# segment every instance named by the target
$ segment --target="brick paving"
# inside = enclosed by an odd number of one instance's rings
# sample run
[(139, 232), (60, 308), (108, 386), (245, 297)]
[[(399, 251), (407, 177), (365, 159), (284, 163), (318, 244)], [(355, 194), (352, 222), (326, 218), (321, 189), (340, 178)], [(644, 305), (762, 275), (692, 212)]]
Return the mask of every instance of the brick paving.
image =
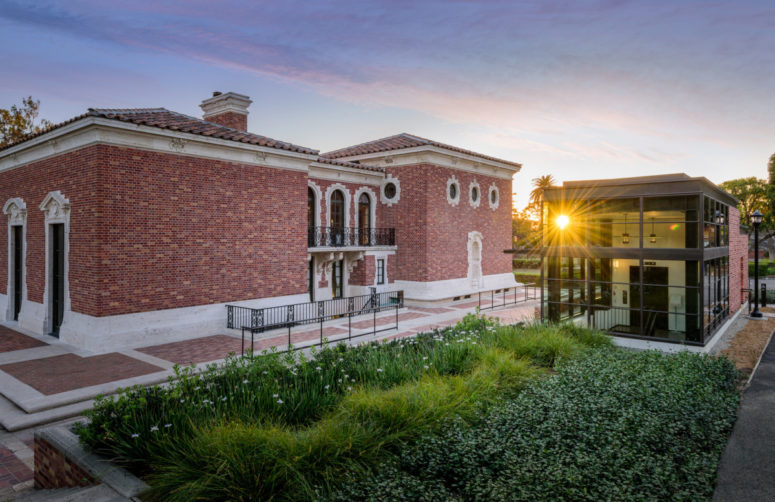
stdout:
[(110, 353), (83, 358), (74, 354), (68, 354), (7, 364), (0, 366), (0, 370), (6, 373), (46, 395), (50, 395), (91, 386), (125, 379), (161, 371), (161, 368), (119, 353)]
[[(227, 335), (214, 335), (188, 340), (140, 348), (135, 350), (143, 353), (181, 365), (197, 364), (226, 358), (230, 353), (241, 354), (241, 340)], [(248, 338), (245, 343), (250, 343)]]
[(26, 465), (9, 449), (4, 447), (0, 447), (0, 489), (10, 488), (16, 485), (33, 479), (33, 471)]
[(46, 343), (8, 328), (4, 326), (0, 326), (0, 353), (15, 351), (39, 347), (47, 345)]
[[(398, 315), (399, 321), (400, 322), (429, 316), (427, 314), (416, 312), (407, 312)], [(369, 328), (374, 326), (374, 319), (367, 319), (362, 321), (352, 322), (352, 329), (362, 329)], [(376, 327), (383, 326), (388, 324), (395, 323), (396, 315), (389, 315), (391, 316), (379, 317), (376, 320)]]
[(439, 307), (425, 307), (407, 306), (408, 310), (413, 311), (421, 312), (431, 314), (437, 314), (451, 312), (455, 310), (451, 308)]

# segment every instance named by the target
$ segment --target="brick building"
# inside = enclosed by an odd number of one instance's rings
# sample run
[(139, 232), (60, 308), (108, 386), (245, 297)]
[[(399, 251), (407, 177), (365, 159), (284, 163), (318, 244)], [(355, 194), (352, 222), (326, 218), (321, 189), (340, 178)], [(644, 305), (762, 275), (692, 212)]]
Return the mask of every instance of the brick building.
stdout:
[(510, 260), (502, 251), (511, 247), (511, 180), (521, 165), (406, 134), (326, 153), (247, 132), (248, 97), (234, 93), (216, 94), (202, 102), (203, 120), (163, 109), (95, 109), (0, 150), (0, 199), (7, 229), (0, 236), (0, 292), (0, 318), (37, 334), (53, 334), (73, 345), (99, 350), (119, 345), (134, 346), (218, 331), (224, 325), (225, 303), (261, 307), (366, 294), (372, 289), (404, 290), (408, 301), (432, 301), (515, 285)]
[(545, 230), (542, 302), (542, 317), (551, 320), (570, 320), (605, 330), (620, 337), (701, 346), (707, 346), (731, 316), (739, 310), (746, 300), (742, 292), (748, 285), (748, 238), (741, 230), (736, 199), (706, 179), (674, 174), (669, 175), (603, 180), (566, 182), (563, 186), (545, 190)]

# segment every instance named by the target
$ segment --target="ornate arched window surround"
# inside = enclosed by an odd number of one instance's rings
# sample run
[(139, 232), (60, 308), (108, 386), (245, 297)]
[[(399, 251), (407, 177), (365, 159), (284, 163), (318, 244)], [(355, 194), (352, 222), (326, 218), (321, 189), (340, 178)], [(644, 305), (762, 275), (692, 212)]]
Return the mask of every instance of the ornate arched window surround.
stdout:
[[(500, 199), (499, 189), (494, 181), (490, 186), (488, 190), (487, 198), (490, 209), (495, 210), (499, 207)], [(495, 202), (492, 201), (492, 197), (493, 191), (495, 194)]]
[(12, 296), (13, 287), (13, 276), (11, 272), (15, 266), (13, 252), (11, 248), (13, 237), (12, 238), (13, 227), (18, 226), (22, 226), (22, 261), (21, 265), (22, 277), (21, 283), (22, 287), (21, 296), (23, 305), (27, 297), (26, 273), (27, 235), (27, 210), (26, 203), (20, 198), (11, 198), (3, 205), (3, 213), (7, 215), (8, 223), (8, 263), (7, 261), (8, 279), (6, 291), (8, 298), (5, 318), (9, 320), (13, 319), (13, 310), (14, 308)]
[[(356, 191), (353, 198), (355, 205), (359, 204), (361, 194), (367, 194), (370, 200), (369, 228), (376, 228), (376, 209), (377, 197), (375, 192), (371, 188), (364, 186), (360, 186)], [(355, 227), (360, 229), (359, 212), (357, 209), (355, 212)]]
[[(481, 189), (479, 184), (475, 179), (469, 185), (469, 202), (471, 207), (476, 208), (480, 206), (482, 196)], [(476, 189), (477, 196), (475, 201), (473, 196), (474, 192), (474, 189)]]
[(343, 185), (338, 182), (327, 187), (325, 195), (326, 205), (326, 215), (325, 226), (329, 226), (331, 217), (331, 196), (335, 190), (341, 190), (344, 196), (344, 228), (350, 228), (350, 199), (351, 199), (349, 190)]
[(321, 203), (323, 199), (323, 195), (321, 190), (312, 180), (308, 180), (308, 187), (314, 191), (315, 195), (315, 205), (314, 209), (315, 219), (312, 223), (312, 226), (319, 227), (323, 226), (320, 221), (321, 215)]
[[(461, 194), (460, 183), (453, 174), (447, 181), (446, 188), (446, 196), (448, 203), (452, 206), (456, 206), (460, 203)], [(456, 197), (451, 197), (450, 193), (451, 187), (454, 185), (456, 189)]]
[(468, 251), (468, 269), (467, 278), (471, 286), (475, 289), (479, 289), (483, 287), (483, 280), (482, 265), (483, 257), (482, 234), (478, 231), (472, 231), (468, 233), (467, 249)]
[(52, 308), (50, 298), (51, 257), (50, 228), (52, 224), (64, 224), (64, 310), (62, 325), (66, 324), (70, 315), (71, 307), (69, 285), (69, 249), (70, 215), (71, 209), (70, 202), (59, 190), (48, 193), (39, 207), (44, 213), (45, 223), (45, 284), (43, 298), (43, 303), (46, 308), (44, 329), (50, 333), (52, 326)]

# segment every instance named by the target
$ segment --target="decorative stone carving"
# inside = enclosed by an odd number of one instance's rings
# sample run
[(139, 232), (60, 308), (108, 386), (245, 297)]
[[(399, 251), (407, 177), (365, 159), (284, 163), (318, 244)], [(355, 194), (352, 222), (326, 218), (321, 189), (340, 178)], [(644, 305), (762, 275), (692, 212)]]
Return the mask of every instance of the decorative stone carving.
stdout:
[(3, 208), (3, 212), (8, 216), (9, 225), (24, 225), (27, 218), (27, 210), (25, 202), (19, 198), (12, 198), (6, 202)]
[(473, 180), (469, 185), (469, 203), (471, 207), (476, 208), (480, 206), (482, 196), (480, 186), (476, 180)]
[(180, 152), (184, 150), (186, 142), (184, 139), (180, 138), (172, 138), (169, 143), (170, 149), (171, 149), (177, 152)]
[(70, 207), (70, 201), (59, 191), (54, 191), (48, 193), (40, 205), (40, 210), (44, 211), (47, 223), (52, 223), (63, 222), (69, 213)]
[[(387, 174), (385, 178), (382, 180), (380, 192), (380, 201), (385, 204), (389, 207), (399, 202), (401, 194), (400, 183), (398, 179), (393, 177), (392, 174)], [(388, 197), (385, 187), (392, 184), (395, 188), (395, 193), (392, 197)]]
[(363, 260), (365, 256), (365, 252), (357, 252), (353, 253), (348, 253), (350, 256), (346, 263), (348, 274), (351, 274), (359, 261)]
[(495, 210), (499, 207), (500, 197), (498, 188), (494, 181), (488, 189), (488, 202), (490, 209)]
[(471, 231), (468, 235), (468, 240), (467, 244), (468, 252), (468, 270), (467, 277), (473, 289), (480, 289), (483, 287), (482, 260), (482, 234), (477, 231)]
[[(453, 174), (447, 181), (446, 188), (446, 195), (448, 203), (452, 206), (458, 206), (460, 199), (460, 183)], [(452, 193), (453, 189), (454, 186), (455, 197), (452, 197)]]

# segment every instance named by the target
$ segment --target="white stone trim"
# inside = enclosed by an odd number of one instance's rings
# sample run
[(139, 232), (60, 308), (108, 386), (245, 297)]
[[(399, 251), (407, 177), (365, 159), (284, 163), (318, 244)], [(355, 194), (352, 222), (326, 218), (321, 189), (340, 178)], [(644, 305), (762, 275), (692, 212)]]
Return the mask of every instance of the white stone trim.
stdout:
[(71, 309), (69, 285), (69, 255), (70, 211), (71, 207), (69, 201), (59, 190), (48, 193), (39, 207), (44, 213), (45, 241), (45, 273), (43, 303), (45, 308), (42, 334), (49, 334), (52, 330), (52, 307), (50, 296), (51, 253), (50, 244), (50, 225), (55, 224), (64, 224), (64, 301), (62, 327), (69, 322), (72, 314)]
[(315, 202), (314, 215), (315, 221), (312, 222), (312, 225), (316, 227), (321, 227), (321, 211), (323, 199), (323, 195), (321, 190), (317, 184), (313, 180), (308, 179), (308, 188), (311, 188), (315, 194)]
[(495, 289), (518, 287), (517, 283), (512, 272), (482, 276), (483, 287), (478, 290), (472, 288), (467, 277), (427, 282), (398, 280), (391, 284), (392, 289), (404, 290), (406, 299), (422, 301), (435, 301), (448, 299), (458, 296), (475, 295), (480, 291), (487, 291)]
[(27, 274), (26, 265), (27, 243), (27, 210), (26, 203), (20, 198), (11, 198), (3, 205), (3, 213), (8, 216), (8, 243), (7, 278), (5, 318), (10, 321), (13, 317), (13, 311), (15, 306), (13, 302), (15, 292), (13, 287), (12, 272), (15, 267), (13, 252), (11, 245), (13, 238), (13, 227), (18, 226), (22, 226), (22, 256), (21, 271), (22, 275), (21, 302), (19, 317), (21, 319), (27, 297)]
[[(461, 191), (460, 182), (456, 178), (454, 174), (447, 180), (446, 187), (446, 194), (447, 202), (452, 206), (456, 206), (459, 204), (461, 196)], [(456, 187), (456, 197), (452, 198), (450, 195), (450, 189), (454, 184)]]
[[(469, 203), (471, 207), (476, 208), (480, 206), (482, 196), (482, 192), (479, 184), (476, 180), (472, 180), (469, 185)], [(476, 189), (477, 195), (476, 201), (473, 197), (474, 188)]]
[(317, 162), (312, 162), (309, 166), (309, 177), (328, 181), (345, 182), (355, 184), (367, 184), (375, 187), (379, 187), (382, 180), (385, 176), (383, 172), (373, 171), (351, 167), (341, 166)]
[(102, 144), (202, 158), (266, 167), (307, 172), (310, 164), (318, 156), (309, 154), (283, 150), (177, 131), (162, 129), (155, 127), (126, 123), (99, 117), (86, 117), (9, 148), (0, 152), (0, 172), (22, 166), (34, 162), (96, 144)]
[(246, 116), (248, 115), (247, 109), (252, 102), (248, 96), (232, 92), (226, 92), (204, 100), (199, 106), (203, 111), (204, 120), (208, 120), (210, 117), (224, 113), (231, 112)]
[(366, 164), (370, 164), (382, 167), (391, 167), (407, 165), (428, 163), (472, 173), (491, 176), (501, 179), (512, 179), (513, 175), (521, 170), (522, 168), (508, 164), (489, 160), (476, 156), (451, 151), (428, 145), (422, 145), (417, 147), (385, 152), (381, 152), (343, 157), (337, 160), (355, 161), (359, 160)]
[(482, 258), (483, 254), (482, 235), (480, 231), (471, 231), (468, 235), (467, 245), (468, 257), (468, 266), (467, 279), (469, 280), (470, 286), (473, 290), (479, 290), (483, 288), (482, 273)]
[[(497, 210), (499, 206), (500, 201), (500, 197), (499, 190), (494, 181), (488, 189), (488, 193), (487, 198), (490, 209)], [(496, 200), (493, 204), (492, 199), (492, 195), (494, 191), (496, 196)]]
[(260, 308), (308, 302), (309, 297), (307, 291), (303, 293), (284, 296), (166, 309), (137, 313), (97, 317), (71, 311), (69, 322), (63, 324), (60, 330), (60, 340), (74, 346), (96, 352), (111, 352), (120, 347), (140, 347), (184, 340), (200, 336), (212, 335), (225, 332), (226, 313), (226, 304), (256, 308)]
[[(387, 174), (385, 178), (382, 181), (380, 189), (380, 201), (385, 204), (389, 207), (400, 202), (401, 192), (400, 182), (398, 178), (394, 178), (392, 174)], [(387, 198), (385, 194), (385, 188), (388, 183), (393, 183), (396, 188), (396, 195), (391, 199)]]
[(370, 199), (370, 203), (369, 228), (376, 228), (376, 208), (378, 200), (376, 195), (372, 189), (365, 186), (361, 186), (356, 191), (353, 198), (355, 208), (355, 228), (360, 228), (359, 203), (360, 196), (365, 193)]
[(335, 183), (327, 187), (325, 195), (326, 205), (326, 219), (323, 226), (330, 227), (331, 215), (331, 195), (336, 190), (342, 190), (344, 197), (344, 228), (350, 228), (350, 193), (347, 187), (339, 183)]

